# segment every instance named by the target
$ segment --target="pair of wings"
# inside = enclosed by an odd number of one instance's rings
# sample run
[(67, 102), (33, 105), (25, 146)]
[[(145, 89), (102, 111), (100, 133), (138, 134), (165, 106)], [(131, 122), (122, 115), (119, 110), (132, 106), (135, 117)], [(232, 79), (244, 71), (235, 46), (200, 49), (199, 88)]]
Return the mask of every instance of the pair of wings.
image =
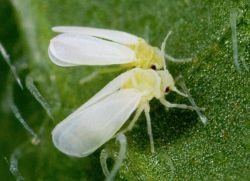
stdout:
[(121, 87), (128, 79), (133, 73), (134, 69), (129, 71), (122, 74), (116, 78), (107, 85), (93, 97), (74, 112), (56, 126), (52, 132), (53, 142), (58, 149), (66, 154), (73, 156), (81, 157), (89, 155), (115, 135), (130, 116), (134, 112), (138, 106), (142, 97), (142, 93), (135, 89), (120, 89)]
[(53, 31), (62, 33), (51, 40), (48, 52), (51, 59), (55, 64), (62, 66), (90, 65), (106, 65), (125, 64), (133, 62), (135, 59), (135, 55), (134, 51), (129, 48), (128, 49), (128, 45), (133, 45), (138, 42), (138, 38), (134, 35), (124, 32), (113, 30), (99, 29), (95, 28), (81, 27), (71, 27), (64, 26), (60, 27), (54, 27)]

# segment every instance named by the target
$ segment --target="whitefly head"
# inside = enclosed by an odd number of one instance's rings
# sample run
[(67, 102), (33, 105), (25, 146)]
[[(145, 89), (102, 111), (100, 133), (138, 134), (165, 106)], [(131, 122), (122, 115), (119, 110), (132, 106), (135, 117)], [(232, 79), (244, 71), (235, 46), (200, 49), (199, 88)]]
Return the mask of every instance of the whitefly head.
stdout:
[(168, 94), (171, 91), (173, 91), (185, 97), (187, 97), (187, 95), (181, 92), (176, 88), (175, 83), (175, 82), (172, 76), (169, 72), (168, 70), (160, 70), (162, 71), (157, 71), (158, 74), (161, 78), (161, 90), (164, 94)]
[(158, 48), (150, 46), (146, 41), (132, 34), (120, 31), (104, 29), (84, 27), (62, 26), (58, 27), (54, 27), (53, 31), (61, 33), (52, 39), (49, 46), (48, 50), (50, 59), (56, 64), (62, 66), (90, 65), (115, 65), (119, 64), (128, 67), (150, 68), (159, 70), (163, 68), (165, 64), (164, 57)]

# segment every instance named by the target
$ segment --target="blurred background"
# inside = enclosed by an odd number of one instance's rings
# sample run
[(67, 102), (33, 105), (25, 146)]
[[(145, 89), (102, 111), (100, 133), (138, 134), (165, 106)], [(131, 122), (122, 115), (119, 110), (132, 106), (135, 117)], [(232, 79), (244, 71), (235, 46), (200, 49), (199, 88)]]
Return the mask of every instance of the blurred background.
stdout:
[[(96, 152), (85, 158), (73, 158), (59, 152), (53, 145), (51, 139), (51, 131), (55, 125), (86, 101), (111, 80), (120, 73), (115, 73), (99, 76), (90, 82), (82, 84), (80, 80), (101, 67), (83, 66), (67, 68), (58, 67), (50, 62), (47, 53), (49, 41), (56, 34), (51, 31), (52, 26), (65, 25), (86, 26), (119, 30), (129, 32), (145, 39), (153, 46), (160, 47), (161, 43), (168, 32), (173, 31), (166, 48), (167, 53), (178, 58), (191, 57), (195, 60), (190, 63), (178, 64), (168, 63), (168, 68), (174, 77), (182, 75), (193, 97), (198, 105), (206, 109), (204, 113), (208, 119), (208, 125), (203, 125), (195, 113), (187, 110), (170, 109), (166, 111), (156, 99), (151, 102), (151, 116), (156, 150), (156, 154), (151, 154), (144, 115), (142, 115), (133, 130), (126, 135), (128, 140), (128, 148), (127, 157), (115, 180), (250, 180), (250, 133), (249, 129), (250, 109), (250, 76), (249, 72), (250, 62), (250, 5), (248, 0), (221, 0), (215, 1), (181, 0), (177, 1), (165, 0), (150, 1), (128, 0), (18, 0), (0, 0), (0, 143), (0, 180), (8, 181), (15, 180), (59, 180), (63, 181), (78, 180), (103, 180), (104, 176), (100, 167), (99, 156), (102, 148), (109, 148), (115, 151), (119, 149), (115, 140), (111, 140)], [(172, 102), (188, 104), (188, 100), (172, 93), (166, 98)], [(110, 160), (110, 166), (114, 161)]]

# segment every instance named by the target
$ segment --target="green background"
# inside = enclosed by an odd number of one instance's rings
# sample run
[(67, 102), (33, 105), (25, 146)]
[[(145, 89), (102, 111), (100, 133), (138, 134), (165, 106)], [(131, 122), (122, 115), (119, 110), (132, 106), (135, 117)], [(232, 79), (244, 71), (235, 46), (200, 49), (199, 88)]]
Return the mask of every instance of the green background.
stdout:
[[(65, 155), (56, 150), (51, 141), (51, 131), (56, 124), (91, 97), (119, 73), (100, 76), (84, 85), (78, 84), (80, 80), (98, 68), (83, 66), (68, 68), (59, 67), (51, 63), (47, 54), (47, 49), (50, 39), (55, 35), (50, 28), (57, 25), (66, 25), (87, 26), (121, 30), (129, 32), (144, 38), (152, 45), (159, 47), (168, 30), (172, 30), (173, 34), (167, 43), (167, 52), (176, 57), (196, 57), (193, 63), (178, 64), (169, 63), (169, 70), (175, 78), (181, 73), (193, 97), (199, 106), (206, 108), (205, 114), (209, 121), (207, 125), (203, 125), (195, 113), (187, 110), (171, 109), (166, 112), (156, 99), (151, 102), (151, 116), (156, 150), (156, 154), (151, 155), (145, 119), (142, 115), (133, 130), (127, 134), (128, 144), (127, 158), (115, 180), (250, 180), (250, 131), (249, 127), (250, 111), (250, 83), (249, 72), (241, 66), (241, 72), (237, 71), (233, 63), (232, 36), (230, 25), (230, 12), (237, 12), (237, 20), (238, 50), (240, 59), (244, 59), (250, 68), (250, 0), (219, 0), (215, 1), (183, 0), (174, 1), (170, 0), (102, 0), (0, 0), (0, 40), (6, 49), (24, 85), (31, 80), (49, 105), (50, 109), (46, 111), (26, 87), (22, 90), (18, 87), (7, 65), (0, 55), (0, 178), (7, 181), (24, 178), (30, 180), (104, 180), (99, 161), (100, 149), (86, 158), (73, 158)], [(36, 145), (31, 143), (32, 136), (28, 133), (14, 115), (10, 108), (14, 106), (18, 107), (20, 113), (29, 125), (39, 136), (40, 144)], [(19, 172), (13, 175), (9, 170), (10, 165), (13, 161), (11, 155), (17, 157)], [(186, 99), (172, 93), (167, 99), (177, 103), (189, 103)], [(118, 149), (117, 145), (114, 140), (110, 140), (104, 147)], [(51, 112), (54, 119), (50, 118), (46, 112)]]

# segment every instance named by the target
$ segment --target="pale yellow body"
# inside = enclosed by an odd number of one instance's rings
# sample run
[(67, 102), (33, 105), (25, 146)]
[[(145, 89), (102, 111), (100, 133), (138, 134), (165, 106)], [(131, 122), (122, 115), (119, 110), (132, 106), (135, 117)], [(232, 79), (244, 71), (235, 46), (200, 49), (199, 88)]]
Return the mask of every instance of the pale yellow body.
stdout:
[(139, 39), (137, 44), (128, 46), (130, 48), (135, 51), (135, 60), (132, 62), (122, 66), (129, 67), (135, 67), (147, 69), (153, 67), (151, 66), (155, 66), (155, 69), (159, 70), (163, 68), (165, 64), (164, 54), (163, 56), (161, 52), (157, 47), (153, 47), (149, 45), (146, 41), (140, 38)]
[(149, 69), (145, 70), (137, 68), (139, 69), (134, 69), (133, 76), (131, 76), (128, 80), (128, 81), (123, 84), (122, 89), (127, 89), (134, 88), (143, 93), (143, 96), (141, 100), (141, 104), (149, 102), (151, 99), (155, 98), (159, 99), (164, 97), (166, 88), (169, 87), (171, 90), (174, 86), (174, 81), (171, 75), (168, 71), (155, 71), (151, 69)]

